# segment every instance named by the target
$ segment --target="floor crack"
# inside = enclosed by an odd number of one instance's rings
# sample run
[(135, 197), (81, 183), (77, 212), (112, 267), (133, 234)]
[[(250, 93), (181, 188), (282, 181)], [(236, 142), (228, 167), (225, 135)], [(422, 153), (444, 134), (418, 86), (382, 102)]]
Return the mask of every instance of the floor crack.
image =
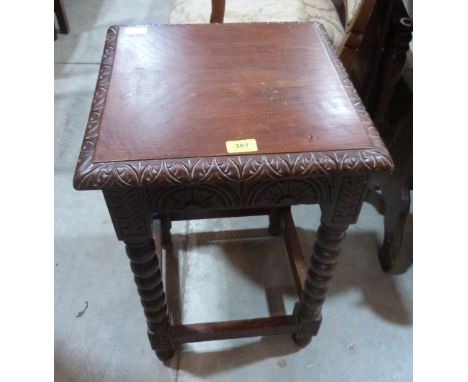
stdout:
[(81, 311), (76, 314), (76, 318), (82, 317), (87, 310), (88, 308), (88, 301), (85, 301), (85, 308)]

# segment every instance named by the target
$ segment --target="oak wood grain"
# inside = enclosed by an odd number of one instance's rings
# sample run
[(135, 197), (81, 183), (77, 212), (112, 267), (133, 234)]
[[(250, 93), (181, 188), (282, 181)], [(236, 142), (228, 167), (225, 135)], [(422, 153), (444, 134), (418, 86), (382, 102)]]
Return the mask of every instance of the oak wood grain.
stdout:
[(174, 333), (174, 341), (183, 343), (215, 340), (236, 338), (258, 336), (274, 335), (294, 333), (296, 326), (296, 322), (295, 317), (291, 315), (279, 316), (250, 319), (203, 323), (184, 325), (174, 325), (173, 329)]
[(371, 142), (364, 127), (323, 44), (314, 23), (283, 23), (278, 24), (245, 24), (125, 27), (119, 29), (114, 64), (96, 148), (95, 161), (99, 162), (227, 155), (226, 141), (256, 138), (259, 154), (372, 148)]
[[(315, 39), (316, 50), (309, 56), (299, 49), (303, 62), (297, 61), (297, 78), (301, 79), (292, 93), (291, 100), (306, 99), (317, 101), (308, 105), (300, 102), (289, 114), (269, 106), (271, 113), (266, 115), (270, 124), (259, 125), (253, 130), (259, 133), (259, 151), (240, 154), (216, 155), (217, 150), (225, 150), (224, 139), (242, 133), (244, 124), (236, 125), (239, 118), (255, 123), (258, 105), (265, 106), (266, 102), (249, 105), (249, 118), (238, 114), (243, 97), (237, 97), (240, 101), (233, 106), (237, 110), (226, 110), (226, 114), (220, 114), (216, 110), (204, 119), (200, 112), (179, 102), (183, 110), (174, 109), (172, 105), (155, 109), (155, 105), (147, 103), (136, 107), (155, 121), (169, 109), (179, 115), (186, 115), (186, 108), (197, 115), (207, 124), (200, 127), (192, 120), (179, 131), (185, 133), (179, 136), (170, 130), (165, 136), (164, 129), (156, 132), (153, 128), (139, 126), (138, 120), (149, 121), (138, 113), (133, 120), (127, 116), (135, 111), (130, 107), (138, 95), (122, 93), (123, 99), (118, 100), (121, 109), (115, 109), (117, 115), (126, 116), (125, 123), (111, 115), (112, 124), (106, 127), (106, 114), (113, 110), (111, 97), (113, 78), (119, 77), (114, 67), (119, 59), (121, 29), (132, 36), (149, 33), (150, 29), (160, 26), (109, 27), (94, 97), (73, 182), (76, 189), (103, 189), (116, 186), (129, 187), (151, 187), (167, 184), (205, 184), (213, 182), (226, 182), (261, 181), (282, 178), (306, 178), (336, 174), (357, 174), (392, 171), (393, 165), (392, 160), (322, 26), (317, 23), (284, 23), (266, 24), (260, 24), (165, 26), (173, 29), (176, 43), (179, 30), (214, 28), (212, 32), (235, 28), (253, 31), (270, 30), (272, 34), (284, 35), (283, 29), (289, 26), (292, 31), (303, 27), (305, 32), (309, 31), (310, 37), (301, 47)], [(320, 61), (329, 73), (338, 76), (336, 86), (327, 86), (335, 81), (318, 81), (310, 88), (309, 97), (300, 90), (304, 82), (311, 86), (310, 79), (301, 77), (299, 67), (309, 68), (315, 60)], [(308, 124), (313, 127), (317, 125), (317, 134), (308, 134), (309, 150), (304, 152), (302, 145), (307, 145), (298, 133), (306, 131), (304, 126), (296, 123), (309, 112)], [(271, 64), (260, 54), (252, 54), (251, 68), (264, 68), (266, 73)], [(147, 81), (140, 84), (150, 87), (154, 93), (150, 96), (156, 99), (159, 91), (167, 94), (180, 93), (178, 88), (162, 89)], [(337, 121), (345, 122), (344, 116), (353, 114), (353, 109), (358, 117), (358, 125), (347, 125), (346, 129), (336, 128)], [(129, 160), (132, 155), (139, 158), (161, 156), (160, 141), (168, 143), (161, 149), (178, 156), (172, 158)], [(144, 61), (159, 60), (142, 50), (126, 46)], [(106, 161), (99, 161), (100, 150), (109, 153), (113, 159)], [(349, 108), (334, 108), (336, 99), (349, 103)], [(356, 140), (369, 140), (370, 148), (358, 148)], [(342, 144), (347, 149), (325, 150), (327, 145)], [(272, 127), (284, 126), (280, 120), (289, 118), (287, 128), (271, 131)], [(220, 122), (229, 120), (233, 123), (222, 128), (216, 128)], [(208, 93), (217, 94), (216, 87), (211, 83)], [(346, 143), (339, 137), (342, 132), (348, 138)], [(198, 149), (203, 155), (191, 156)], [(259, 51), (265, 53), (265, 47), (257, 46)], [(130, 68), (139, 67), (136, 60)], [(265, 98), (256, 95), (256, 99), (261, 101)], [(211, 111), (211, 103), (204, 106)], [(276, 149), (278, 153), (266, 153)], [(279, 46), (273, 46), (275, 53)], [(275, 81), (282, 81), (281, 75)], [(228, 98), (232, 103), (232, 93)]]

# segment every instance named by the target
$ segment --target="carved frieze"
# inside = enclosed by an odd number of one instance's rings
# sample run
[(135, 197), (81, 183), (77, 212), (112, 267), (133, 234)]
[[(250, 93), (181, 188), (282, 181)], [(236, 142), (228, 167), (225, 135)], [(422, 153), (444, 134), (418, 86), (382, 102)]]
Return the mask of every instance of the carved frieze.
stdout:
[(250, 207), (269, 207), (286, 206), (303, 203), (316, 203), (330, 200), (333, 180), (329, 178), (312, 178), (310, 179), (288, 180), (269, 182), (255, 182), (238, 184), (234, 183), (220, 183), (215, 185), (169, 186), (152, 188), (148, 193), (148, 202), (154, 212), (202, 209), (220, 209)]
[(368, 177), (364, 175), (360, 176), (351, 176), (343, 177), (339, 191), (339, 195), (334, 209), (332, 220), (333, 223), (345, 223), (349, 224), (353, 223), (357, 220), (360, 210), (367, 188)]
[(118, 238), (144, 237), (148, 235), (148, 224), (145, 207), (145, 198), (144, 193), (141, 189), (127, 188), (114, 188), (110, 189), (102, 190), (117, 234)]

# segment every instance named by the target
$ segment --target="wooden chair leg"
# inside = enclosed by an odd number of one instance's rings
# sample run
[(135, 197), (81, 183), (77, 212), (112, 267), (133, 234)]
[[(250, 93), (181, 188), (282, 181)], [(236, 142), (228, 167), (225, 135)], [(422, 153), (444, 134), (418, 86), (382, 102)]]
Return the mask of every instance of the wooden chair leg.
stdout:
[(67, 14), (66, 14), (63, 2), (63, 0), (54, 0), (54, 11), (56, 15), (60, 33), (65, 34), (69, 34), (70, 30)]
[(410, 188), (408, 176), (404, 179), (398, 178), (398, 176), (390, 176), (386, 184), (382, 190), (382, 195), (385, 202), (384, 227), (384, 237), (382, 245), (379, 252), (379, 258), (382, 269), (386, 272), (397, 274), (405, 272), (412, 263), (412, 256), (400, 252), (405, 225), (410, 209)]
[(212, 0), (212, 10), (210, 19), (210, 23), (223, 23), (225, 10), (225, 0)]

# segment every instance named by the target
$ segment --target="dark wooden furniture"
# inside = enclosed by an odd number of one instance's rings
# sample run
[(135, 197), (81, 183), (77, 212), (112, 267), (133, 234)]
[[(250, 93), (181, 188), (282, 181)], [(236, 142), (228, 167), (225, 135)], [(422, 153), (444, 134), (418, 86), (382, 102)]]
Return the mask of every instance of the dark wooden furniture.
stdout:
[(410, 191), (412, 187), (412, 94), (402, 76), (412, 35), (412, 22), (401, 0), (364, 0), (362, 8), (355, 21), (340, 53), (340, 57), (356, 89), (360, 95), (366, 108), (395, 160), (395, 171), (391, 174), (374, 176), (369, 183), (369, 188), (366, 201), (372, 204), (384, 217), (384, 239), (379, 250), (379, 259), (383, 270), (395, 274), (404, 273), (412, 265), (412, 253), (404, 253), (400, 251), (410, 204)]
[(412, 133), (413, 121), (413, 99), (412, 88), (408, 82), (413, 80), (401, 77), (394, 91), (394, 95), (390, 103), (388, 115), (385, 121), (387, 126), (382, 132), (382, 137), (394, 159), (395, 168), (392, 174), (374, 175), (369, 182), (369, 189), (365, 200), (372, 204), (380, 214), (384, 215), (384, 240), (379, 252), (379, 259), (383, 270), (395, 274), (404, 273), (412, 264), (413, 260), (412, 251), (401, 251), (405, 230), (405, 226), (410, 210), (410, 193), (412, 189), (413, 141)]
[[(59, 32), (63, 34), (69, 34), (70, 30), (68, 19), (63, 2), (63, 0), (54, 0), (54, 13), (56, 16), (59, 28)], [(54, 26), (54, 36), (56, 40), (57, 38), (57, 34)]]
[[(393, 163), (386, 149), (322, 27), (315, 23), (263, 23), (257, 24), (134, 26), (111, 27), (108, 32), (96, 90), (74, 178), (74, 187), (79, 190), (102, 190), (119, 240), (124, 241), (147, 321), (151, 345), (161, 360), (171, 358), (178, 343), (275, 334), (292, 334), (298, 346), (305, 346), (318, 331), (321, 320), (321, 309), (347, 227), (357, 220), (371, 174), (393, 170)], [(172, 322), (166, 301), (161, 272), (162, 245), (170, 240), (171, 220), (269, 214), (271, 234), (283, 233), (299, 295), (294, 311), (291, 315), (244, 320), (186, 325)], [(305, 264), (290, 211), (291, 204), (320, 203), (321, 221), (310, 265)]]
[[(375, 25), (382, 24), (388, 26), (382, 31), (383, 37), (377, 46), (379, 54), (375, 53), (374, 64), (375, 69), (369, 68), (373, 76), (368, 76), (368, 84), (362, 84), (363, 99), (372, 118), (391, 153), (395, 161), (395, 171), (391, 174), (373, 176), (369, 184), (369, 188), (366, 201), (372, 204), (384, 217), (384, 238), (379, 251), (379, 259), (383, 270), (395, 274), (404, 273), (412, 264), (412, 251), (401, 251), (405, 228), (410, 206), (410, 192), (412, 188), (412, 96), (412, 89), (402, 76), (412, 35), (412, 22), (401, 0), (391, 2), (386, 6), (391, 6), (390, 12), (383, 13), (382, 3), (377, 4), (382, 8), (378, 9), (371, 24), (375, 31)], [(376, 22), (379, 16), (385, 15), (388, 20)]]

